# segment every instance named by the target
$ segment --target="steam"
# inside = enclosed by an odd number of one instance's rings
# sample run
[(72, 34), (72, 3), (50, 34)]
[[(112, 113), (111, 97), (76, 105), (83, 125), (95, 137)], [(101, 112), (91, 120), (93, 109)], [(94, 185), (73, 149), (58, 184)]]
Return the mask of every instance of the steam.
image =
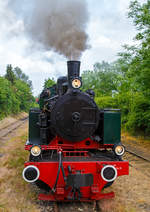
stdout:
[(63, 55), (69, 59), (79, 59), (81, 56), (83, 51), (89, 48), (88, 41), (88, 36), (86, 33), (86, 27), (88, 20), (88, 13), (87, 9), (86, 0), (32, 0), (32, 12), (24, 16), (24, 23), (25, 31), (28, 36), (31, 40), (34, 47), (39, 48), (39, 47), (45, 50), (52, 50), (62, 55)]

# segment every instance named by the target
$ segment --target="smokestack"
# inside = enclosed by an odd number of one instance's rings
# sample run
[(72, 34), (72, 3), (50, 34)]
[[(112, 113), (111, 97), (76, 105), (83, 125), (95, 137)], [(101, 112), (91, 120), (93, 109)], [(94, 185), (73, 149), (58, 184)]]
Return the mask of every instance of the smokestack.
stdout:
[(80, 61), (67, 61), (68, 73), (68, 79), (71, 79), (77, 77), (78, 78), (80, 74)]
[(68, 80), (69, 88), (72, 88), (72, 80), (76, 78), (81, 78), (79, 77), (80, 73), (80, 61), (67, 61), (68, 75)]

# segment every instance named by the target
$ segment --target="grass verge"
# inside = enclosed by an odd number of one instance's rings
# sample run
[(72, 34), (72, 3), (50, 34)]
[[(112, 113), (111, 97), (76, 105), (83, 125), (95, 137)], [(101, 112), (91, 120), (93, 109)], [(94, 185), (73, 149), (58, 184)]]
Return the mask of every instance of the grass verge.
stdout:
[(1, 151), (3, 155), (4, 156), (0, 158), (0, 212), (37, 212), (39, 211), (35, 203), (35, 201), (37, 198), (37, 194), (33, 191), (30, 188), (29, 184), (25, 182), (22, 178), (22, 171), (24, 167), (24, 162), (29, 159), (28, 158), (28, 152), (24, 150), (24, 145), (27, 139), (27, 125), (25, 129), (24, 127), (18, 131), (19, 135), (8, 141), (2, 146)]

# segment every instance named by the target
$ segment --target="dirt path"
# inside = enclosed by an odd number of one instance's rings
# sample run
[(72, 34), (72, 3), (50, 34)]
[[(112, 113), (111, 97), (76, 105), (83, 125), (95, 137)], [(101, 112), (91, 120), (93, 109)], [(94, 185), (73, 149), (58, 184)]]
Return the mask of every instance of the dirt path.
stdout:
[[(3, 142), (0, 147), (0, 212), (43, 212), (54, 211), (54, 207), (52, 203), (45, 203), (37, 200), (37, 190), (27, 183), (23, 181), (22, 176), (22, 171), (24, 166), (24, 162), (28, 157), (28, 152), (24, 150), (24, 145), (27, 138), (28, 125), (26, 121), (17, 129), (7, 136)], [(132, 156), (127, 153), (124, 157), (125, 159), (129, 159), (131, 165), (130, 168), (130, 176), (125, 176), (119, 177), (113, 185), (108, 189), (104, 192), (115, 191), (116, 196), (114, 200), (103, 200), (98, 202), (101, 208), (101, 212), (149, 212), (150, 210), (150, 163), (143, 161)], [(59, 206), (59, 212), (65, 212), (66, 210), (74, 212), (78, 211), (80, 212), (84, 211), (88, 212), (93, 211), (93, 205), (90, 203), (60, 203)]]

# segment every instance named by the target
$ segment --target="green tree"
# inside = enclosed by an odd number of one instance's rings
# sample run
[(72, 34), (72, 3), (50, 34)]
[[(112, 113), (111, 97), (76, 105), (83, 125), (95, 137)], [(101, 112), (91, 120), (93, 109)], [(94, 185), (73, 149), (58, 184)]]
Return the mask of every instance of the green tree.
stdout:
[(46, 80), (45, 78), (44, 86), (42, 87), (47, 88), (48, 88), (54, 85), (55, 84), (57, 83), (55, 82), (54, 78), (49, 78)]
[(15, 112), (15, 114), (19, 112), (20, 110), (20, 103), (17, 99), (11, 83), (11, 82), (4, 78), (5, 77), (0, 77), (0, 119), (1, 119), (8, 115), (12, 113), (14, 114)]
[(15, 79), (15, 75), (13, 71), (12, 65), (7, 65), (5, 78), (11, 82), (13, 84), (14, 84), (16, 77)]
[(97, 63), (94, 65), (94, 69), (91, 71), (84, 71), (82, 75), (83, 85), (83, 90), (92, 89), (94, 89), (96, 96), (112, 96), (113, 92), (115, 92), (117, 88), (117, 72), (116, 74), (114, 63), (110, 64), (104, 61), (100, 62), (102, 63)]
[(20, 110), (23, 111), (28, 111), (30, 108), (34, 100), (34, 96), (33, 98), (32, 93), (30, 87), (29, 88), (28, 84), (21, 80), (16, 80), (15, 86), (16, 90), (16, 97), (17, 99), (20, 103)]
[(93, 71), (87, 71), (83, 73), (83, 83), (84, 89), (93, 88), (96, 92), (97, 96), (95, 99), (98, 104), (100, 108), (109, 107), (120, 108), (122, 112), (122, 126), (129, 131), (134, 133), (139, 132), (145, 135), (150, 135), (150, 81), (150, 2), (149, 0), (145, 3), (141, 4), (136, 0), (135, 0), (130, 3), (129, 9), (130, 9), (128, 16), (132, 19), (135, 26), (138, 32), (134, 39), (135, 43), (133, 46), (124, 45), (124, 51), (118, 54), (119, 57), (118, 60), (110, 64), (102, 62), (95, 65)]
[(28, 84), (31, 89), (32, 87), (32, 81), (28, 79), (30, 78), (24, 73), (23, 72), (19, 67), (15, 67), (13, 71), (16, 77), (16, 79), (22, 80), (23, 81)]
[(130, 46), (124, 45), (124, 52), (119, 53), (120, 58), (116, 63), (120, 72), (120, 83), (118, 87), (118, 93), (119, 91), (118, 97), (121, 108), (123, 108), (124, 114), (123, 118), (126, 128), (134, 132), (138, 130), (138, 132), (141, 131), (145, 134), (150, 134), (150, 125), (149, 127), (150, 118), (149, 114), (150, 114), (150, 81), (150, 1), (148, 0), (145, 4), (140, 4), (137, 0), (130, 2), (130, 10), (128, 15), (132, 20), (138, 31), (137, 35), (135, 36), (134, 40), (139, 41), (134, 46)]
[[(150, 82), (149, 84), (150, 78), (150, 2), (149, 0), (145, 3), (141, 5), (137, 0), (136, 1), (132, 1), (130, 5), (130, 11), (128, 15), (132, 20), (138, 31), (138, 32), (135, 38), (139, 43), (139, 46), (138, 44), (136, 49), (135, 47), (132, 52), (134, 56), (131, 61), (128, 72), (133, 79), (133, 81), (132, 81), (136, 87), (137, 91), (141, 91), (145, 95), (150, 95)], [(129, 52), (132, 47), (127, 47), (128, 52)]]
[(10, 114), (16, 114), (21, 111), (27, 111), (33, 106), (37, 106), (35, 99), (32, 94), (31, 90), (31, 86), (29, 86), (29, 81), (30, 83), (29, 77), (24, 74), (21, 69), (17, 68), (13, 69), (11, 65), (8, 65), (6, 70), (6, 74), (5, 77), (0, 77), (0, 119), (1, 119)]

